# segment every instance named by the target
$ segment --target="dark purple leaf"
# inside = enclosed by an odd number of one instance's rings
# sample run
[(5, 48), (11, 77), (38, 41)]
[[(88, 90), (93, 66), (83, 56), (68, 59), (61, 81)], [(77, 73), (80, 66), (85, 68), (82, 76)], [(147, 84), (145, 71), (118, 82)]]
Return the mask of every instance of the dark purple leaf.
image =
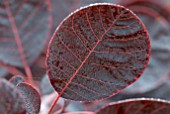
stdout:
[(170, 110), (170, 102), (165, 101), (163, 100), (157, 99), (141, 98), (139, 99), (133, 99), (121, 101), (113, 103), (111, 103), (107, 106), (103, 108), (96, 112), (98, 113), (95, 114), (169, 114)]
[(88, 7), (82, 8), (73, 13), (66, 18), (60, 25), (55, 32), (49, 46), (47, 56), (47, 70), (51, 83), (55, 89), (59, 93), (59, 97), (61, 96), (65, 98), (80, 101), (93, 101), (103, 99), (114, 95), (132, 83), (140, 77), (146, 67), (148, 63), (150, 51), (150, 46), (149, 37), (147, 31), (142, 23), (137, 16), (130, 11), (121, 6), (117, 6), (112, 4), (96, 4)]
[(26, 114), (26, 111), (23, 106), (24, 106), (24, 103), (22, 98), (18, 91), (15, 89), (14, 85), (10, 84), (10, 83), (3, 79), (0, 79), (0, 114)]
[(16, 75), (12, 77), (9, 81), (16, 86), (20, 83), (23, 82), (24, 82), (24, 78), (23, 77), (19, 75)]
[(145, 1), (139, 0), (127, 0), (132, 2), (122, 2), (125, 6), (129, 8), (137, 14), (142, 20), (146, 26), (149, 32), (151, 39), (151, 45), (152, 43), (151, 50), (151, 57), (150, 62), (146, 70), (143, 75), (139, 80), (129, 87), (127, 88), (126, 93), (143, 93), (151, 90), (156, 88), (166, 81), (168, 77), (167, 73), (169, 72), (170, 66), (170, 40), (170, 10), (169, 10), (165, 7), (165, 3), (164, 0), (163, 1), (155, 2), (155, 0), (143, 0)]
[(29, 113), (30, 114), (38, 114), (40, 110), (41, 102), (40, 96), (38, 91), (32, 86), (29, 84), (25, 82), (22, 82), (18, 84), (17, 87), (20, 92), (20, 93), (22, 96), (24, 100), (25, 106), (25, 107)]
[(2, 61), (8, 64), (21, 67), (30, 65), (38, 56), (43, 48), (45, 44), (46, 38), (48, 37), (49, 33), (49, 29), (50, 29), (48, 25), (49, 23), (49, 13), (47, 8), (48, 6), (46, 2), (48, 0), (2, 0), (0, 3), (0, 54), (0, 61)]

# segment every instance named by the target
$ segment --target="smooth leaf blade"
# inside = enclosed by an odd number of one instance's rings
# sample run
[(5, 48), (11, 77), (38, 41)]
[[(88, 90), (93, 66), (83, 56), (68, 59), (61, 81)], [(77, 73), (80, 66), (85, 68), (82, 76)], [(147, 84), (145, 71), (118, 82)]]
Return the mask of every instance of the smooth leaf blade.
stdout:
[(5, 80), (4, 79), (0, 79), (0, 113), (3, 114), (25, 114), (26, 112), (24, 105), (24, 102), (21, 95), (20, 94), (15, 88), (14, 86)]
[(107, 106), (103, 107), (103, 108), (96, 112), (96, 114), (169, 114), (170, 110), (170, 103), (166, 101), (158, 99), (142, 98), (138, 98), (140, 99), (133, 99), (121, 101), (113, 103), (111, 103)]
[(38, 56), (43, 48), (45, 44), (46, 38), (48, 37), (49, 33), (49, 29), (50, 29), (48, 25), (49, 21), (49, 13), (47, 7), (48, 7), (46, 1), (40, 0), (31, 0), (27, 1), (17, 0), (5, 0), (1, 2), (0, 3), (0, 21), (1, 19), (0, 26), (0, 60), (10, 65), (22, 67), (26, 65), (26, 64), (31, 65), (31, 64)]
[(25, 82), (22, 82), (17, 85), (17, 89), (18, 89), (23, 98), (25, 105), (24, 105), (26, 109), (29, 113), (30, 114), (38, 114), (40, 110), (41, 102), (40, 94), (39, 93), (34, 87), (29, 84)]
[(82, 8), (73, 13), (66, 18), (60, 25), (55, 32), (49, 46), (47, 56), (47, 69), (48, 73), (51, 83), (57, 92), (63, 97), (69, 99), (81, 101), (93, 101), (103, 99), (114, 95), (127, 86), (132, 83), (142, 74), (148, 63), (150, 51), (150, 44), (149, 37), (147, 31), (141, 21), (137, 18), (135, 14), (121, 6), (117, 6), (112, 4), (96, 4), (88, 7)]

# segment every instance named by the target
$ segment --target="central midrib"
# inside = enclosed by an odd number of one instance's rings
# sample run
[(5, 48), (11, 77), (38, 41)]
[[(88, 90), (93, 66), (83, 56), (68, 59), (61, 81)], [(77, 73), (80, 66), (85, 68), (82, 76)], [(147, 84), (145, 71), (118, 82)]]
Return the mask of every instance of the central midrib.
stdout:
[(118, 15), (116, 19), (114, 19), (114, 20), (109, 28), (105, 31), (104, 32), (100, 38), (96, 43), (92, 49), (91, 49), (89, 53), (86, 57), (78, 68), (75, 72), (71, 77), (67, 84), (66, 84), (60, 93), (58, 97), (60, 97), (68, 86), (72, 81), (73, 79), (82, 67), (85, 63), (94, 50), (103, 38), (106, 33), (111, 29), (113, 25), (120, 17), (120, 15), (121, 17), (123, 13), (122, 11), (119, 15), (119, 17)]
[(4, 0), (5, 6), (8, 16), (8, 18), (11, 24), (11, 26), (15, 40), (17, 46), (19, 51), (21, 60), (22, 60), (23, 66), (25, 70), (26, 75), (28, 76), (28, 81), (29, 79), (30, 83), (34, 83), (32, 81), (32, 74), (30, 68), (28, 64), (24, 50), (21, 39), (19, 35), (18, 29), (17, 29), (15, 21), (13, 15), (12, 17), (12, 12), (11, 12), (9, 4), (7, 0)]

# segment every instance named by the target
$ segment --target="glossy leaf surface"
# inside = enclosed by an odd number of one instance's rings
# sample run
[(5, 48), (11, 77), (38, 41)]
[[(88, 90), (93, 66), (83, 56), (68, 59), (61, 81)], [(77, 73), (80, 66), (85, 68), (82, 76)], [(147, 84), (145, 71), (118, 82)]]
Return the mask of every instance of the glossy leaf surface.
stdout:
[(48, 25), (49, 21), (49, 13), (47, 7), (48, 7), (46, 1), (42, 0), (1, 0), (0, 5), (0, 54), (0, 61), (2, 61), (10, 65), (22, 67), (27, 64), (30, 65), (37, 57), (40, 53), (45, 44), (46, 39), (48, 36), (49, 29)]
[(57, 92), (63, 97), (69, 99), (81, 101), (93, 101), (103, 99), (114, 95), (127, 86), (136, 80), (142, 74), (148, 63), (150, 51), (150, 46), (149, 37), (145, 28), (141, 21), (137, 18), (135, 14), (121, 6), (117, 6), (112, 4), (96, 4), (81, 9), (68, 16), (60, 25), (55, 32), (49, 46), (47, 56), (47, 69), (48, 73), (51, 83)]
[(40, 96), (37, 90), (29, 84), (25, 82), (22, 82), (18, 84), (17, 87), (24, 100), (25, 106), (25, 107), (29, 113), (30, 114), (38, 114), (40, 110), (41, 102)]
[(170, 103), (162, 100), (156, 99), (141, 98), (139, 99), (134, 99), (121, 101), (109, 104), (109, 105), (103, 108), (96, 112), (98, 113), (95, 114), (169, 114), (170, 110)]
[(15, 88), (14, 86), (5, 80), (4, 79), (0, 79), (0, 114), (25, 114), (26, 112), (25, 108), (22, 106), (24, 106), (24, 102), (20, 94)]

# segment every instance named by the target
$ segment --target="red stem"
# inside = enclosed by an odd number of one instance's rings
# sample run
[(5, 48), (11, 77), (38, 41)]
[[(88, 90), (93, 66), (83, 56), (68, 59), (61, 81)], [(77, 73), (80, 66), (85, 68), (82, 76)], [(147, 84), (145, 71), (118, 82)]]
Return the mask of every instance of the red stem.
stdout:
[(51, 36), (52, 32), (51, 34), (52, 30), (53, 22), (52, 9), (50, 8), (52, 8), (50, 0), (46, 0), (47, 6), (48, 6), (47, 9), (49, 13), (49, 19), (48, 17), (49, 21), (48, 26), (50, 30), (49, 31), (47, 35), (47, 37), (46, 42), (47, 42), (44, 47), (46, 47), (43, 49), (43, 53), (44, 51), (46, 55), (46, 50), (48, 46), (48, 42), (50, 41)]
[(10, 65), (6, 64), (1, 61), (0, 63), (0, 67), (3, 67), (7, 69), (10, 74), (15, 75), (19, 75), (23, 76), (25, 75), (16, 68)]

